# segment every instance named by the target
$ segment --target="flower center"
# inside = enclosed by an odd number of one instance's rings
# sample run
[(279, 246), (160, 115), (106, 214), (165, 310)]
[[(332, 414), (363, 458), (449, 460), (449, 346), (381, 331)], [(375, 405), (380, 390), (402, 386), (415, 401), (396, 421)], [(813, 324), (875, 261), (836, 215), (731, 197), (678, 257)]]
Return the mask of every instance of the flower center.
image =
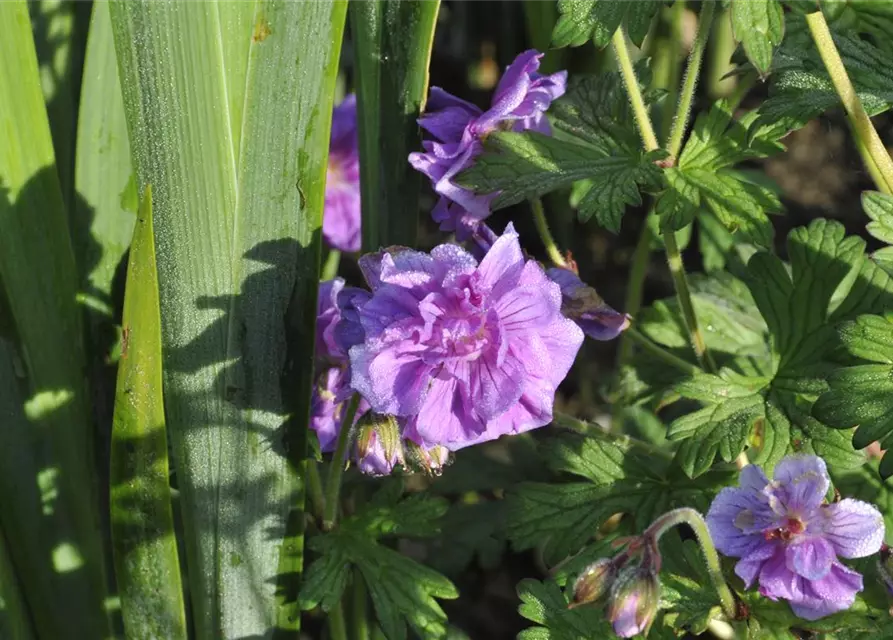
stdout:
[(768, 541), (779, 539), (784, 542), (788, 542), (796, 535), (803, 533), (806, 529), (805, 523), (798, 518), (789, 517), (783, 526), (773, 529), (767, 529), (764, 533), (764, 538)]

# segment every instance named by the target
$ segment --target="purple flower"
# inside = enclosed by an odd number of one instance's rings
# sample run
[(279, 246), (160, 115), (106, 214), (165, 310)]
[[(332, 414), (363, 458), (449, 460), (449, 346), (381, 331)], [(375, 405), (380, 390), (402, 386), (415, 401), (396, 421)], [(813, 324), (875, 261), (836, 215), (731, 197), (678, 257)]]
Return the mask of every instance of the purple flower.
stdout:
[(614, 339), (629, 326), (631, 319), (629, 315), (617, 312), (603, 301), (594, 288), (587, 285), (572, 271), (562, 268), (552, 268), (547, 271), (548, 277), (560, 286), (562, 294), (562, 313), (577, 323), (587, 336), (596, 340), (604, 341)]
[(330, 246), (341, 251), (352, 252), (359, 251), (361, 244), (361, 208), (356, 101), (355, 94), (350, 94), (333, 111), (323, 219), (323, 236)]
[(375, 411), (405, 418), (404, 437), (427, 447), (442, 445), (451, 450), (549, 424), (555, 391), (571, 366), (584, 337), (579, 328), (561, 314), (561, 293), (535, 261), (525, 261), (514, 228), (510, 225), (480, 263), (457, 245), (442, 244), (427, 254), (405, 249), (362, 257), (361, 265), (373, 295), (358, 311), (366, 341), (350, 349), (353, 388), (365, 397)]
[(566, 71), (546, 76), (537, 73), (543, 54), (530, 49), (518, 56), (506, 70), (497, 87), (489, 110), (482, 112), (479, 108), (436, 87), (431, 90), (425, 114), (419, 120), (419, 125), (436, 139), (423, 142), (424, 153), (410, 153), (409, 160), (413, 167), (427, 176), (431, 180), (435, 190), (441, 197), (433, 213), (434, 218), (444, 231), (456, 232), (459, 239), (464, 240), (471, 236), (478, 224), (490, 214), (490, 203), (496, 194), (476, 194), (460, 187), (453, 182), (456, 175), (470, 166), (483, 149), (481, 142), (486, 135), (498, 129), (507, 129), (515, 131), (532, 130), (547, 134), (552, 133), (544, 114), (552, 102), (566, 92)]
[(815, 456), (791, 456), (782, 460), (775, 469), (774, 479), (771, 483), (760, 468), (753, 465), (745, 467), (740, 476), (740, 488), (724, 488), (713, 502), (707, 516), (709, 529), (719, 551), (726, 555), (741, 558), (734, 569), (749, 588), (758, 579), (761, 594), (774, 600), (781, 598), (789, 601), (795, 614), (808, 620), (814, 620), (850, 607), (862, 586), (862, 576), (839, 562), (837, 557), (856, 558), (871, 555), (880, 549), (884, 535), (883, 520), (876, 507), (850, 498), (829, 504), (824, 501), (830, 484), (824, 460)]

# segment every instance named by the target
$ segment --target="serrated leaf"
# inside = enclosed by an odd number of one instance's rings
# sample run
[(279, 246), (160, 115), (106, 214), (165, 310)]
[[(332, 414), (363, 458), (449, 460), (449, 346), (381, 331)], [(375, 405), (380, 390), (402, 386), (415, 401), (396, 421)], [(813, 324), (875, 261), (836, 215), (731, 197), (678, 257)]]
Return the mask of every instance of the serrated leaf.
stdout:
[(309, 568), (298, 598), (300, 608), (306, 610), (319, 605), (329, 609), (335, 604), (343, 591), (350, 571), (355, 569), (364, 580), (375, 609), (378, 621), (388, 640), (399, 640), (406, 637), (406, 625), (410, 625), (421, 637), (434, 639), (446, 637), (448, 629), (445, 615), (435, 598), (453, 599), (458, 597), (458, 593), (450, 581), (438, 573), (355, 531), (345, 530), (314, 537), (309, 546), (321, 555)]
[[(781, 125), (790, 130), (800, 128), (807, 122), (830, 108), (840, 104), (840, 100), (811, 39), (807, 38), (787, 38), (776, 53), (769, 98), (761, 105), (759, 123)], [(893, 103), (893, 53), (882, 49), (852, 33), (834, 33), (834, 40), (858, 96), (869, 115), (876, 115), (889, 109)]]
[(412, 537), (427, 537), (439, 533), (440, 519), (448, 510), (450, 504), (445, 499), (424, 494), (415, 494), (402, 498), (403, 490), (403, 481), (398, 479), (391, 479), (385, 483), (358, 513), (344, 520), (342, 528), (364, 534), (376, 539), (382, 536), (393, 535)]
[(153, 231), (151, 190), (147, 188), (140, 206), (130, 251), (123, 314), (123, 345), (118, 374), (111, 445), (110, 478), (111, 528), (117, 584), (119, 589), (124, 625), (127, 634), (134, 637), (188, 638), (176, 536), (174, 529), (162, 384), (161, 324)]
[(721, 614), (721, 606), (716, 592), (711, 583), (700, 548), (694, 540), (681, 540), (678, 534), (672, 533), (662, 537), (660, 545), (663, 559), (660, 576), (661, 582), (661, 607), (670, 610), (665, 617), (676, 630), (685, 629), (696, 635), (703, 634), (711, 620)]
[(865, 212), (872, 221), (866, 227), (867, 231), (874, 237), (887, 244), (893, 244), (893, 196), (874, 191), (867, 191), (862, 193), (862, 205)]
[(505, 533), (506, 506), (503, 500), (495, 500), (469, 504), (461, 503), (453, 504), (441, 521), (441, 533), (431, 546), (430, 562), (434, 568), (448, 575), (458, 575), (476, 560), (483, 570), (491, 570), (497, 567), (501, 560), (506, 546)]
[(751, 432), (757, 420), (763, 417), (763, 397), (756, 393), (739, 397), (733, 397), (679, 418), (670, 424), (668, 436), (671, 440), (684, 440), (676, 453), (676, 459), (688, 476), (694, 478), (709, 470), (718, 454), (727, 462), (733, 461), (745, 448)]
[(635, 44), (640, 45), (647, 33), (654, 15), (661, 4), (661, 0), (642, 0), (638, 2), (619, 2), (612, 0), (559, 0), (558, 7), (560, 15), (552, 34), (552, 43), (553, 47), (579, 46), (592, 39), (598, 49), (605, 47), (619, 26), (625, 25), (630, 38)]
[[(829, 390), (820, 397), (813, 408), (813, 414), (822, 422), (839, 429), (851, 429), (858, 426), (851, 444), (859, 450), (879, 440), (881, 448), (885, 450), (893, 446), (893, 321), (877, 316), (861, 316), (854, 322), (844, 324), (840, 330), (840, 336), (847, 350), (855, 356), (874, 363), (838, 369), (828, 378)], [(880, 466), (880, 473), (885, 479), (893, 474), (893, 460), (885, 455)]]
[(784, 35), (784, 14), (781, 4), (776, 0), (733, 0), (731, 14), (732, 27), (736, 38), (741, 43), (748, 58), (761, 75), (765, 76), (771, 66), (773, 49), (781, 43)]
[(716, 472), (708, 478), (695, 483), (686, 478), (677, 468), (651, 454), (633, 451), (630, 444), (622, 440), (612, 442), (593, 437), (587, 438), (578, 434), (565, 434), (549, 442), (545, 457), (553, 469), (585, 478), (587, 482), (571, 482), (563, 484), (523, 483), (507, 495), (508, 509), (507, 535), (516, 549), (524, 549), (543, 544), (546, 562), (555, 562), (578, 551), (608, 518), (616, 513), (628, 513), (634, 521), (636, 530), (644, 529), (660, 514), (679, 506), (706, 507), (712, 494), (729, 475), (724, 472)]
[(526, 578), (518, 584), (517, 589), (521, 604), (517, 610), (522, 617), (541, 626), (526, 629), (518, 635), (518, 640), (588, 640), (594, 637), (610, 637), (614, 635), (610, 625), (604, 618), (603, 614), (598, 608), (588, 607), (568, 608), (569, 602), (566, 596), (554, 582), (541, 582)]

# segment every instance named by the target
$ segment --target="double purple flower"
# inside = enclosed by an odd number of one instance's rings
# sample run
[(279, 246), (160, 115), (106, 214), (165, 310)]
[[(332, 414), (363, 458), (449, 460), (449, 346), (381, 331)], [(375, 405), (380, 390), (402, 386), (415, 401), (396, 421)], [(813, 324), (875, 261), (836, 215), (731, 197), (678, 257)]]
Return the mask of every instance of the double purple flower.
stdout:
[(367, 400), (375, 412), (397, 416), (403, 425), (403, 437), (426, 448), (441, 445), (451, 450), (546, 425), (551, 421), (555, 389), (569, 371), (583, 339), (582, 330), (562, 315), (560, 287), (549, 280), (537, 262), (525, 260), (511, 224), (480, 263), (462, 248), (451, 244), (440, 245), (428, 254), (401, 248), (362, 257), (360, 264), (372, 292), (368, 300), (355, 306), (364, 340), (350, 348), (351, 386)]
[(552, 101), (563, 95), (566, 89), (566, 70), (546, 76), (537, 73), (543, 54), (532, 49), (518, 56), (505, 72), (497, 87), (489, 109), (485, 111), (436, 87), (431, 90), (425, 114), (419, 120), (419, 125), (435, 139), (423, 142), (424, 153), (410, 153), (409, 160), (412, 166), (429, 177), (436, 192), (441, 196), (432, 214), (442, 230), (456, 233), (461, 241), (476, 233), (481, 221), (490, 214), (490, 204), (495, 194), (479, 195), (455, 185), (453, 178), (470, 166), (483, 149), (482, 141), (486, 135), (498, 129), (515, 131), (532, 130), (547, 134), (551, 132), (545, 113)]
[(347, 252), (355, 252), (361, 249), (361, 207), (356, 96), (350, 93), (333, 111), (328, 165), (326, 181), (325, 202), (323, 221), (323, 237), (332, 248)]
[(830, 484), (824, 460), (814, 456), (792, 456), (781, 461), (775, 469), (774, 480), (770, 482), (760, 468), (753, 465), (745, 467), (740, 476), (740, 488), (724, 488), (713, 502), (707, 516), (708, 527), (718, 550), (726, 555), (741, 558), (734, 571), (749, 587), (758, 580), (761, 594), (772, 599), (788, 599), (795, 614), (807, 620), (815, 620), (850, 607), (863, 585), (861, 575), (841, 563), (838, 558), (860, 558), (879, 552), (884, 538), (883, 518), (874, 506), (849, 498), (828, 504), (825, 500)]

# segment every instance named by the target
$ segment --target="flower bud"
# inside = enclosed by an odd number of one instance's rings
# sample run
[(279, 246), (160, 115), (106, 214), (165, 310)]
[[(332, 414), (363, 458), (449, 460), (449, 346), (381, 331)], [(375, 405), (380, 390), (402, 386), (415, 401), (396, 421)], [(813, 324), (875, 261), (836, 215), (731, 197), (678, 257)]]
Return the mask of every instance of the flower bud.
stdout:
[(654, 620), (658, 610), (660, 585), (657, 573), (650, 568), (646, 562), (642, 565), (624, 570), (617, 579), (613, 586), (607, 611), (607, 618), (611, 621), (614, 631), (618, 636), (626, 638), (647, 632)]
[(438, 476), (442, 473), (443, 467), (449, 464), (450, 460), (450, 451), (442, 446), (437, 446), (427, 449), (410, 440), (404, 440), (404, 448), (408, 465), (411, 470), (415, 472), (425, 473), (434, 476)]
[(588, 566), (576, 580), (573, 587), (573, 600), (571, 607), (578, 606), (599, 601), (609, 592), (618, 574), (617, 566), (612, 559), (603, 558)]
[(369, 412), (361, 418), (357, 426), (355, 445), (355, 459), (361, 471), (366, 474), (376, 476), (390, 475), (396, 465), (404, 462), (399, 426), (394, 416)]

